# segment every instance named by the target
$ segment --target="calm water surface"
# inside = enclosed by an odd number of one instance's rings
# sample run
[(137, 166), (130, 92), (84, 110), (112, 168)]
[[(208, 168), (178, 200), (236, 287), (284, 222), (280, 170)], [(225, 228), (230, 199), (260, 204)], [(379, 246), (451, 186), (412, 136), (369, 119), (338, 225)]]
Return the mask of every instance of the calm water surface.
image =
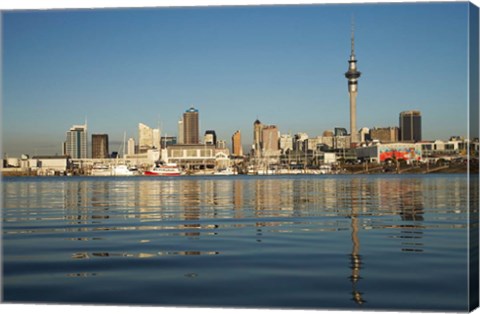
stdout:
[[(5, 302), (130, 304), (302, 308), (467, 310), (468, 246), (467, 175), (392, 175), (367, 176), (203, 177), (157, 178), (2, 178), (3, 293)], [(478, 180), (471, 184), (478, 192)], [(477, 192), (473, 201), (479, 202)]]

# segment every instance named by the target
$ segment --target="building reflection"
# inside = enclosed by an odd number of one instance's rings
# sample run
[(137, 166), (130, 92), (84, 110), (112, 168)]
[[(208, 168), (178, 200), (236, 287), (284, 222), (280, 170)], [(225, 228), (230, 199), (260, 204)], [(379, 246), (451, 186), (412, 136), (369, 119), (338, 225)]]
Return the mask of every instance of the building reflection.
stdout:
[(350, 216), (351, 224), (350, 226), (351, 230), (351, 234), (352, 250), (350, 256), (350, 267), (351, 271), (350, 280), (352, 284), (352, 300), (360, 306), (366, 302), (363, 298), (363, 293), (359, 290), (357, 286), (362, 277), (359, 275), (362, 268), (362, 257), (360, 253), (359, 224), (359, 220), (358, 216), (360, 211), (360, 207), (367, 191), (367, 186), (358, 180), (354, 179), (352, 183), (350, 191), (351, 212)]

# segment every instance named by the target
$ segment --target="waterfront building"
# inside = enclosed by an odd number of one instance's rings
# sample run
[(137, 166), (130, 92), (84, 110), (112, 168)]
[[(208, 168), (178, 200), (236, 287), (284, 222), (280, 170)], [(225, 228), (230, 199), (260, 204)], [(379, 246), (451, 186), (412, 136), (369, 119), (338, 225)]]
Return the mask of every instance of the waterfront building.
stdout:
[(217, 139), (216, 134), (214, 130), (208, 130), (205, 132), (204, 139), (204, 143), (207, 144), (211, 144), (216, 146), (217, 144)]
[(333, 148), (337, 150), (349, 149), (351, 146), (351, 137), (347, 135), (345, 136), (335, 136), (333, 139)]
[(183, 118), (181, 118), (178, 122), (178, 128), (177, 143), (179, 144), (183, 144), (184, 142), (184, 133)]
[(332, 137), (334, 136), (334, 132), (330, 130), (325, 130), (322, 134), (323, 137)]
[(172, 145), (181, 144), (177, 142), (177, 137), (173, 136), (163, 136), (161, 139), (161, 148), (164, 149), (171, 145)]
[(141, 153), (145, 153), (149, 148), (150, 150), (153, 146), (153, 129), (146, 125), (142, 123), (139, 123), (138, 128), (139, 152)]
[(199, 114), (198, 110), (191, 106), (183, 115), (183, 140), (184, 144), (200, 144), (199, 135)]
[(149, 149), (160, 148), (160, 140), (161, 134), (159, 128), (155, 129), (151, 128), (145, 124), (139, 122), (138, 131), (138, 135), (139, 133), (138, 140), (139, 140), (138, 147), (138, 151), (141, 153), (146, 153)]
[(315, 151), (320, 150), (318, 149), (324, 145), (323, 138), (322, 136), (315, 136), (317, 137), (309, 138), (306, 141), (306, 146), (307, 150), (311, 151)]
[(184, 169), (190, 169), (192, 170), (197, 169), (213, 169), (215, 165), (215, 161), (216, 149), (214, 145), (200, 144), (178, 144), (176, 145), (172, 145), (167, 147), (168, 162), (172, 162), (177, 163), (178, 166)]
[(152, 129), (152, 148), (160, 148), (160, 146), (161, 132), (159, 128), (155, 129)]
[(348, 132), (345, 128), (341, 127), (335, 127), (334, 130), (334, 136), (347, 136), (349, 133)]
[(109, 153), (108, 140), (108, 135), (106, 134), (92, 134), (92, 158), (108, 158)]
[(264, 126), (262, 129), (262, 141), (261, 145), (263, 153), (266, 156), (278, 155), (279, 151), (279, 133), (278, 128), (274, 125), (270, 125), (268, 126)]
[(227, 142), (224, 140), (218, 140), (216, 145), (214, 146), (218, 149), (222, 149), (223, 150), (227, 149)]
[(422, 140), (421, 123), (421, 112), (416, 110), (411, 110), (409, 111), (404, 111), (400, 113), (399, 121), (400, 137), (400, 142), (417, 142)]
[(135, 146), (135, 140), (132, 138), (130, 138), (127, 143), (127, 155), (131, 155), (130, 156), (135, 154), (136, 153)]
[(294, 139), (294, 145), (293, 149), (296, 151), (304, 151), (307, 149), (305, 144), (309, 137), (307, 133), (304, 133), (303, 132), (295, 134)]
[(288, 151), (292, 151), (293, 149), (293, 137), (289, 134), (282, 134), (280, 137), (279, 141), (279, 145), (281, 152), (281, 154), (286, 154)]
[(371, 140), (377, 140), (383, 143), (387, 143), (398, 142), (398, 135), (399, 131), (398, 127), (384, 127), (376, 128), (376, 127), (370, 130), (370, 136)]
[(344, 74), (348, 81), (348, 90), (350, 98), (350, 127), (351, 145), (355, 145), (358, 141), (358, 137), (356, 125), (356, 101), (358, 89), (357, 84), (361, 74), (357, 69), (357, 61), (355, 56), (354, 43), (354, 26), (352, 22), (351, 41), (351, 53), (349, 61), (348, 59), (349, 65), (348, 71)]
[(370, 129), (365, 127), (364, 127), (360, 129), (359, 134), (360, 138), (360, 142), (364, 143), (371, 140), (370, 133)]
[(80, 159), (81, 158), (88, 158), (88, 143), (87, 124), (82, 125), (73, 125), (69, 130), (66, 135), (66, 141), (64, 147), (64, 155), (69, 156), (72, 158)]
[(241, 140), (241, 133), (238, 129), (232, 136), (232, 155), (237, 157), (242, 156), (243, 156), (243, 152)]
[(422, 143), (389, 143), (387, 144), (379, 144), (368, 146), (361, 147), (357, 147), (355, 150), (356, 155), (359, 159), (372, 162), (385, 162), (391, 160), (404, 160), (408, 163), (415, 161), (420, 161), (422, 158)]

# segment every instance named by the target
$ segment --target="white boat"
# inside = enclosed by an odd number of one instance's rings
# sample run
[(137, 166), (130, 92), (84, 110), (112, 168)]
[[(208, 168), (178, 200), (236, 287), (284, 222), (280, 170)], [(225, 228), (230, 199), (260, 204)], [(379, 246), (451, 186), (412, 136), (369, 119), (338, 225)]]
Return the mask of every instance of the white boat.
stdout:
[(113, 166), (112, 171), (112, 175), (115, 176), (131, 176), (138, 175), (139, 173), (137, 169), (132, 167), (128, 167), (127, 165), (123, 164), (119, 165), (117, 165)]
[(110, 167), (108, 165), (104, 164), (94, 164), (94, 165), (91, 171), (90, 175), (95, 176), (110, 176), (112, 175), (112, 171)]
[(227, 168), (222, 168), (216, 169), (218, 170), (214, 172), (214, 175), (237, 175), (236, 171), (231, 167), (225, 167)]
[(151, 170), (148, 170), (143, 173), (146, 176), (177, 176), (181, 175), (181, 172), (179, 168), (176, 163), (172, 163), (156, 162), (154, 166)]

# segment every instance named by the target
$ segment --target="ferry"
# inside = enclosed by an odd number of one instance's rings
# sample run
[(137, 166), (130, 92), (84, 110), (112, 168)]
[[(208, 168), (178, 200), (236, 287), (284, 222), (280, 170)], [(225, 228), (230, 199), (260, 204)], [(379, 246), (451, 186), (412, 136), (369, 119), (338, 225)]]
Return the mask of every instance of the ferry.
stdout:
[(172, 163), (156, 162), (153, 168), (144, 172), (145, 177), (146, 176), (177, 176), (181, 175), (181, 172), (177, 165), (178, 164)]

